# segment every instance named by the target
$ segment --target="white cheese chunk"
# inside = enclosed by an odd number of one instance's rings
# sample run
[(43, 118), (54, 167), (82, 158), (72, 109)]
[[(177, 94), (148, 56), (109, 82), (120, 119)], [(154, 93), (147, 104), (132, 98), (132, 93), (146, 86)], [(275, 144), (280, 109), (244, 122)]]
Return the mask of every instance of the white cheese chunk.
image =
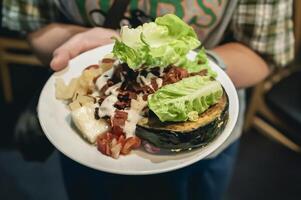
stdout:
[(108, 131), (109, 127), (106, 121), (102, 119), (97, 120), (94, 118), (94, 114), (96, 105), (95, 103), (94, 105), (84, 106), (71, 112), (71, 116), (73, 121), (75, 125), (80, 131), (80, 132), (84, 138), (88, 140), (88, 142), (93, 143), (95, 143), (97, 138), (99, 135)]

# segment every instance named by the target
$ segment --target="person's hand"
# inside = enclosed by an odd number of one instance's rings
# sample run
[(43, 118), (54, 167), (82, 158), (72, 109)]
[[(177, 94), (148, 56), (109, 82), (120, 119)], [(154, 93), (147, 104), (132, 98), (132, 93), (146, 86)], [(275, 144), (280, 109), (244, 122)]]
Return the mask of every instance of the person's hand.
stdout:
[(67, 67), (69, 60), (73, 58), (81, 53), (99, 46), (105, 45), (113, 42), (111, 38), (114, 37), (119, 37), (118, 33), (116, 31), (109, 29), (102, 28), (96, 27), (98, 28), (93, 28), (87, 31), (79, 33), (70, 38), (69, 40), (59, 47), (53, 52), (53, 57), (51, 62), (50, 65), (53, 70), (57, 71)]

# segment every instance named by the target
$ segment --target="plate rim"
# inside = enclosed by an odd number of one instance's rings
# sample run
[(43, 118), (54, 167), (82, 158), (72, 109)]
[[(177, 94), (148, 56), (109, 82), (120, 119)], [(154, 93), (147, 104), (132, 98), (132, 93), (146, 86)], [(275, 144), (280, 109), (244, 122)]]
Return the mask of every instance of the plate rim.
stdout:
[[(52, 144), (57, 149), (67, 157), (75, 161), (79, 164), (89, 167), (95, 170), (114, 174), (127, 175), (147, 175), (163, 173), (176, 170), (190, 165), (206, 158), (216, 150), (222, 146), (231, 135), (235, 126), (237, 122), (239, 111), (239, 103), (238, 96), (237, 92), (233, 83), (227, 74), (221, 69), (220, 69), (224, 75), (230, 85), (229, 86), (234, 91), (234, 99), (233, 106), (235, 106), (236, 114), (235, 112), (233, 118), (234, 122), (230, 125), (232, 125), (230, 128), (231, 130), (221, 143), (216, 145), (217, 148), (211, 149), (207, 152), (194, 157), (188, 161), (179, 163), (175, 165), (158, 170), (159, 169), (151, 170), (143, 170), (139, 171), (131, 170), (125, 170), (125, 171), (118, 169), (112, 169), (104, 168), (96, 164), (84, 162), (82, 161), (72, 154), (67, 153), (61, 146), (56, 143), (51, 135), (48, 131), (47, 127), (46, 122), (43, 118), (43, 114), (41, 111), (43, 104), (42, 99), (47, 96), (46, 89), (52, 80), (58, 77), (57, 75), (60, 71), (53, 74), (49, 77), (47, 81), (44, 85), (39, 97), (39, 99), (37, 107), (37, 111), (39, 122), (43, 131), (47, 138)], [(109, 44), (102, 46), (98, 47), (85, 52), (70, 60), (70, 62), (76, 59), (84, 54), (88, 54), (92, 51), (96, 51), (99, 49), (112, 48), (114, 44)], [(212, 61), (208, 61), (212, 64), (217, 65)], [(99, 56), (99, 60), (102, 58)], [(222, 136), (220, 134), (218, 137)], [(92, 148), (96, 148), (95, 146)], [(57, 100), (60, 101), (62, 100)], [(230, 105), (230, 100), (229, 103)]]

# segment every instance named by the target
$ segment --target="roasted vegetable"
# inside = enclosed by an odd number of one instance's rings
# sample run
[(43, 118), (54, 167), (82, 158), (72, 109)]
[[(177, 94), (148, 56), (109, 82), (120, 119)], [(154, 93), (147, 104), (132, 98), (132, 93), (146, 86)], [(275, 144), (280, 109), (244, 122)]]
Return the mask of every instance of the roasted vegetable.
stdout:
[(139, 121), (136, 132), (137, 136), (162, 150), (177, 152), (181, 151), (188, 150), (206, 145), (222, 132), (227, 122), (228, 118), (228, 98), (225, 92), (219, 102), (212, 106), (206, 111), (200, 115), (198, 119), (195, 121), (178, 122), (174, 123), (161, 122), (155, 115), (150, 115), (150, 116)]

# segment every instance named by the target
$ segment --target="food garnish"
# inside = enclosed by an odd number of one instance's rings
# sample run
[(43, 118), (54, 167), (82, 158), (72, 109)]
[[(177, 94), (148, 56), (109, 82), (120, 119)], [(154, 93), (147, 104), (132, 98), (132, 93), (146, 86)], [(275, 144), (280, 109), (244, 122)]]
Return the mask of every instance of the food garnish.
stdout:
[[(162, 147), (169, 151), (188, 150), (200, 145), (190, 145), (204, 143), (221, 130), (226, 117), (223, 117), (227, 108), (227, 98), (220, 83), (215, 80), (216, 74), (209, 66), (204, 48), (200, 49), (194, 59), (189, 58), (189, 53), (201, 45), (194, 30), (175, 15), (169, 14), (158, 18), (154, 22), (146, 23), (136, 28), (122, 27), (120, 40), (116, 38), (112, 53), (101, 60), (98, 65), (88, 66), (82, 73), (80, 77), (74, 79), (67, 85), (59, 78), (56, 83), (56, 98), (67, 102), (71, 111), (72, 120), (82, 136), (89, 142), (96, 145), (98, 150), (103, 154), (117, 159), (121, 155), (126, 155), (143, 144), (150, 152), (159, 152)], [(207, 134), (203, 136), (205, 131), (195, 131), (206, 126)], [(208, 125), (216, 131), (210, 131)], [(184, 132), (192, 133), (185, 136)], [(218, 128), (216, 122), (220, 124)]]

